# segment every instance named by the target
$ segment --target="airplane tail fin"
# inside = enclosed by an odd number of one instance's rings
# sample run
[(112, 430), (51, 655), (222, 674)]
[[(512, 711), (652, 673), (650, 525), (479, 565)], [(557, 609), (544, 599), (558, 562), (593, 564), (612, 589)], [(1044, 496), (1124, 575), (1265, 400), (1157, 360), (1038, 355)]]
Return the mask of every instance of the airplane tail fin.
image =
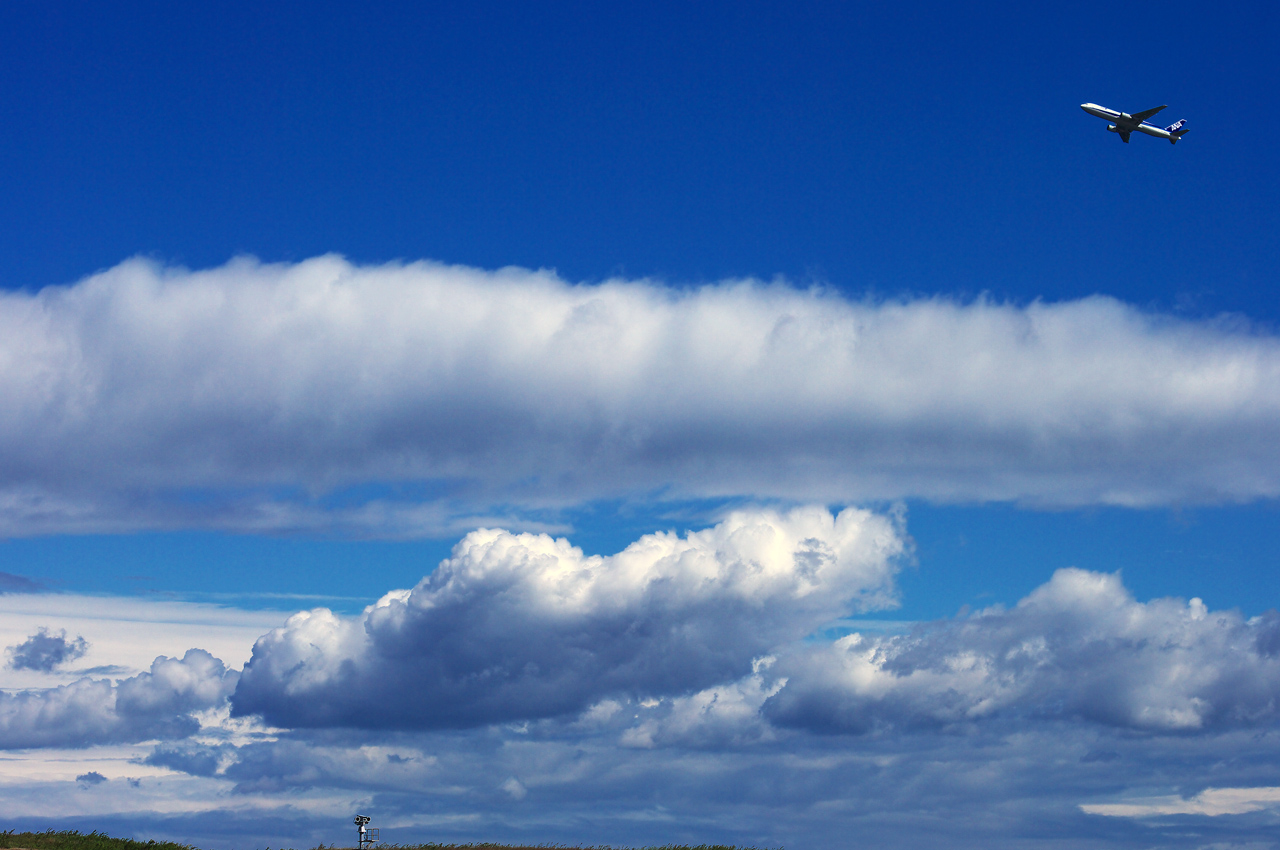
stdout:
[(1189, 130), (1186, 119), (1182, 119), (1164, 129), (1171, 134), (1170, 142), (1175, 144), (1179, 138)]

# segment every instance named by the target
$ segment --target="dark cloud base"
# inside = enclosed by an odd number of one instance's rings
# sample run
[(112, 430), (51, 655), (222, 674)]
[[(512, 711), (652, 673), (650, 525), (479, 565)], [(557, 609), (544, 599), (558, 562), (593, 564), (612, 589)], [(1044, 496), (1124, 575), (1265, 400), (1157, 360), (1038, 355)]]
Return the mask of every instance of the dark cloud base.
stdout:
[[(289, 807), (252, 814), (233, 804), (221, 812), (174, 817), (142, 816), (28, 820), (6, 817), (6, 826), (19, 829), (72, 828), (186, 842), (213, 849), (347, 843), (355, 810), (372, 815), (386, 841), (398, 843), (461, 842), (634, 846), (713, 843), (820, 850), (866, 845), (893, 850), (926, 846), (1006, 850), (1077, 848), (1200, 848), (1208, 846), (1274, 847), (1280, 815), (1265, 811), (1213, 817), (1178, 815), (1136, 819), (1087, 815), (1079, 803), (1112, 799), (1140, 781), (1153, 788), (1177, 775), (1198, 778), (1177, 791), (1190, 797), (1203, 787), (1252, 786), (1274, 780), (1280, 736), (1231, 734), (1194, 738), (1083, 731), (1071, 723), (1033, 729), (1024, 727), (983, 734), (888, 736), (877, 740), (799, 736), (771, 746), (690, 756), (650, 750), (618, 752), (599, 743), (564, 741), (538, 736), (534, 742), (441, 734), (407, 737), (401, 742), (437, 753), (441, 766), (426, 786), (406, 789), (352, 787), (312, 769), (311, 781), (349, 791), (352, 810), (313, 815)], [(553, 781), (527, 773), (520, 777), (529, 792), (519, 800), (501, 790), (514, 771), (536, 763), (555, 772)], [(290, 738), (283, 747), (297, 754), (326, 745), (321, 739)], [(256, 757), (243, 763), (245, 774), (268, 766)], [(1098, 751), (1115, 754), (1103, 762), (1088, 756)]]

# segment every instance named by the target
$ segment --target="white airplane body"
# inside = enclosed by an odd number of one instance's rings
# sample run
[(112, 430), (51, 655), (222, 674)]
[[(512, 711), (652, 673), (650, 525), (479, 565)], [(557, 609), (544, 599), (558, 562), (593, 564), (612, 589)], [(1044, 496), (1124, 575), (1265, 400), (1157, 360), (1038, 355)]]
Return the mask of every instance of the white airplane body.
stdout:
[(1146, 120), (1165, 108), (1163, 105), (1131, 115), (1113, 110), (1091, 103), (1085, 103), (1080, 106), (1085, 112), (1112, 122), (1107, 129), (1112, 132), (1118, 133), (1125, 144), (1129, 142), (1131, 133), (1135, 131), (1161, 138), (1167, 138), (1173, 145), (1188, 131), (1187, 122), (1183, 119), (1168, 127), (1162, 128), (1145, 122)]

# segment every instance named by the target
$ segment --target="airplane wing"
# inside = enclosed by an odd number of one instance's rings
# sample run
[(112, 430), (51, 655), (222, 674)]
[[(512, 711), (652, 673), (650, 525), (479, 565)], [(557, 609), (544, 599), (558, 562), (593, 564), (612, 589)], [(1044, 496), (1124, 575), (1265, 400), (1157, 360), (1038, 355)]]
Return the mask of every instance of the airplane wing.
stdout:
[(1133, 118), (1139, 121), (1144, 121), (1153, 116), (1168, 106), (1166, 105), (1162, 105), (1157, 107), (1140, 112), (1132, 114)]

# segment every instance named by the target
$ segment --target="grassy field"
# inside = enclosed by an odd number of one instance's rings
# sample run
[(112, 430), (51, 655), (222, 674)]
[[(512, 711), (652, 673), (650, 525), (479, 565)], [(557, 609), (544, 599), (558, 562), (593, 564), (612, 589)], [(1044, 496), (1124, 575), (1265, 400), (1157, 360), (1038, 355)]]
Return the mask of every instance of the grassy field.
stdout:
[[(199, 850), (192, 845), (114, 838), (97, 831), (85, 834), (75, 831), (50, 831), (39, 833), (0, 832), (0, 850), (11, 848), (24, 848), (28, 850)], [(383, 850), (615, 850), (610, 847), (578, 847), (556, 844), (524, 845), (512, 845), (488, 843), (449, 844), (428, 843), (409, 845), (387, 844), (376, 845)], [(755, 850), (750, 848), (727, 845), (666, 845), (661, 847), (643, 848), (639, 850)], [(344, 850), (338, 845), (319, 845), (315, 850)]]
[(75, 831), (56, 831), (18, 833), (11, 830), (0, 832), (0, 848), (26, 848), (30, 850), (197, 850), (193, 846), (168, 842), (144, 842), (127, 839), (114, 838), (96, 831), (86, 834)]

